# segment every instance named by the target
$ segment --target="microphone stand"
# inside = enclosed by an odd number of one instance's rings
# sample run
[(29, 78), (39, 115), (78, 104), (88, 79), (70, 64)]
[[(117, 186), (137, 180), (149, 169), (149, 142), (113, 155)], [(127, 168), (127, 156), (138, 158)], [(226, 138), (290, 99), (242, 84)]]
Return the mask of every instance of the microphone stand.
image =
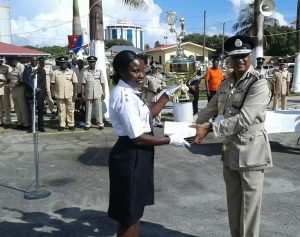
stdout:
[(35, 190), (33, 191), (25, 192), (24, 194), (24, 198), (30, 200), (32, 200), (44, 198), (48, 197), (51, 193), (50, 191), (44, 189), (40, 189), (39, 176), (39, 159), (38, 138), (38, 133), (37, 126), (38, 128), (36, 117), (36, 94), (37, 80), (38, 74), (39, 73), (35, 72), (33, 83), (33, 93), (32, 114), (32, 128), (34, 144), (35, 167)]

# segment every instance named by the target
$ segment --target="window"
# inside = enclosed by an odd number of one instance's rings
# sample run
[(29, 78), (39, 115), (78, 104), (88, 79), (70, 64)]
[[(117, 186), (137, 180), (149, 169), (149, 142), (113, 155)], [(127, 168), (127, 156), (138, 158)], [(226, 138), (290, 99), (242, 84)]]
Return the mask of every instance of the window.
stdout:
[(132, 43), (132, 30), (131, 29), (127, 29), (127, 41), (131, 43)]
[(162, 64), (162, 56), (159, 56), (159, 64)]
[(112, 29), (112, 39), (117, 39), (117, 29)]

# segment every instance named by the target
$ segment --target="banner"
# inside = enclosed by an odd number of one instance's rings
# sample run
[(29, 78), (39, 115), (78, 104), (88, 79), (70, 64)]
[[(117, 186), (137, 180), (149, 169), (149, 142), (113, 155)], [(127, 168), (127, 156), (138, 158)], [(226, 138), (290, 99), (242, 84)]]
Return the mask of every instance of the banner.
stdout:
[(68, 35), (68, 47), (75, 53), (73, 54), (77, 54), (82, 46), (83, 40), (83, 39), (82, 35)]

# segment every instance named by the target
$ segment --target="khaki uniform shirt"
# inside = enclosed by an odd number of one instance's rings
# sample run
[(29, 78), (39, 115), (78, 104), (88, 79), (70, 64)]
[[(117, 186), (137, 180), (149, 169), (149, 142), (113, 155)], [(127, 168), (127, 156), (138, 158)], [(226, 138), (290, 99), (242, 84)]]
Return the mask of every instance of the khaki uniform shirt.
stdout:
[(291, 81), (290, 80), (290, 77), (289, 72), (285, 69), (283, 70), (276, 70), (273, 74), (272, 81), (273, 79), (274, 85), (274, 89), (275, 95), (286, 95), (287, 91), (288, 93), (289, 88), (287, 88), (287, 82)]
[[(165, 87), (166, 89), (166, 83), (164, 78), (163, 75), (158, 73), (159, 74), (151, 74), (146, 76), (145, 79), (143, 86), (144, 88), (149, 89), (148, 92), (148, 102), (157, 102), (163, 93), (164, 92), (157, 93), (153, 93), (159, 91), (162, 91)], [(153, 90), (154, 92), (152, 92)], [(150, 90), (152, 91), (149, 91)]]
[(76, 74), (71, 70), (67, 68), (66, 70), (56, 69), (58, 70), (53, 71), (52, 75), (51, 76), (51, 84), (55, 84), (54, 89), (54, 96), (58, 99), (69, 99), (73, 97), (74, 87), (73, 83), (74, 85), (78, 82)]
[(23, 74), (25, 67), (24, 65), (18, 62), (16, 66), (17, 67), (11, 67), (11, 70), (8, 75), (8, 78), (10, 82), (12, 88), (22, 85), (23, 85)]
[(53, 71), (52, 70), (51, 66), (47, 65), (45, 65), (43, 69), (45, 70), (46, 74), (46, 91), (49, 96), (51, 94), (50, 87), (51, 75)]
[(83, 67), (80, 71), (78, 67), (75, 67), (73, 70), (76, 74), (78, 80), (77, 89), (77, 93), (81, 93), (81, 86), (83, 78), (83, 73), (85, 69)]
[(267, 72), (264, 68), (260, 68), (262, 69), (256, 69), (260, 77), (263, 78), (268, 79)]
[(82, 83), (85, 87), (85, 98), (88, 99), (100, 99), (102, 94), (103, 94), (102, 84), (106, 83), (105, 82), (105, 79), (101, 70), (96, 70), (98, 69), (93, 70), (93, 71), (88, 68), (90, 67), (88, 67), (83, 71)]
[[(253, 84), (246, 95), (246, 89), (251, 78), (259, 76), (252, 66), (247, 70), (239, 81), (235, 83), (234, 73), (230, 78), (225, 79), (221, 84), (217, 92), (217, 96), (214, 96), (207, 106), (207, 107), (200, 111), (196, 123), (203, 123), (207, 121), (216, 114), (223, 115), (225, 119), (213, 122), (213, 130), (215, 137), (224, 137), (222, 157), (224, 165), (234, 170), (258, 170), (272, 166), (272, 160), (269, 142), (266, 130), (264, 128), (264, 124), (267, 106), (270, 100), (271, 94), (267, 84), (267, 80), (260, 79)], [(244, 103), (242, 102), (245, 96)]]
[(0, 68), (0, 95), (4, 95), (4, 87), (7, 82), (8, 82), (8, 78), (9, 68), (7, 65), (1, 65)]

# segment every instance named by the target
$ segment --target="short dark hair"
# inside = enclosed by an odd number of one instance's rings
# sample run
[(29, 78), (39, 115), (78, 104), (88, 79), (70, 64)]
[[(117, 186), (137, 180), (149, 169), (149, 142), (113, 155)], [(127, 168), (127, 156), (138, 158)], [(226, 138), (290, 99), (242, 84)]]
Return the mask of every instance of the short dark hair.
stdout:
[(128, 50), (124, 50), (124, 51), (119, 52), (115, 57), (112, 64), (113, 64), (114, 73), (112, 77), (114, 85), (115, 83), (116, 85), (121, 77), (121, 72), (126, 70), (131, 63), (136, 59), (140, 59), (140, 58), (137, 54), (132, 51)]

